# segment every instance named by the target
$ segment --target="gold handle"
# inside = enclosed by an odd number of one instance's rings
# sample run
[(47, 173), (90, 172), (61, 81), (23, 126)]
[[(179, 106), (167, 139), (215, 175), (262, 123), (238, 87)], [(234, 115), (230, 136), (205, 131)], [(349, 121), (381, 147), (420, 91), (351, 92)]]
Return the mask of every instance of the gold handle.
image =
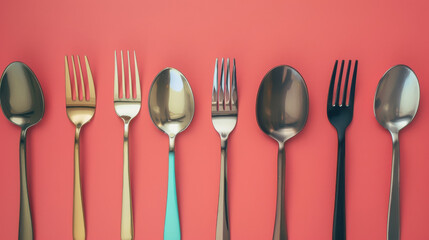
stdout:
[(133, 240), (133, 225), (132, 206), (131, 191), (129, 171), (129, 155), (128, 150), (129, 146), (128, 142), (129, 128), (129, 121), (124, 121), (124, 139), (123, 162), (123, 189), (122, 198), (121, 233), (121, 240)]
[(83, 207), (81, 188), (80, 175), (80, 170), (79, 143), (81, 126), (77, 126), (75, 135), (74, 154), (74, 190), (73, 213), (73, 240), (86, 240), (84, 212)]
[(31, 214), (29, 199), (27, 182), (26, 159), (26, 133), (27, 129), (22, 129), (21, 133), (20, 146), (20, 206), (19, 229), (19, 233), (18, 240), (33, 240), (33, 234)]

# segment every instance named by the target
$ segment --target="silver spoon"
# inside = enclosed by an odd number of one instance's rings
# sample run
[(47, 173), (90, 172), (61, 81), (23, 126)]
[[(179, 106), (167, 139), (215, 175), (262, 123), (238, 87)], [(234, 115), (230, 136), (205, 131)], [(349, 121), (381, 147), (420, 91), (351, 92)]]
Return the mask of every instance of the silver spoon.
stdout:
[(399, 192), (399, 170), (400, 166), (399, 159), (399, 131), (412, 121), (418, 109), (420, 94), (419, 82), (415, 74), (409, 67), (402, 65), (397, 65), (388, 70), (381, 79), (378, 85), (374, 102), (374, 110), (375, 116), (378, 122), (391, 133), (393, 144), (393, 151), (391, 183), (388, 214), (387, 231), (387, 240), (400, 240), (400, 215)]
[(166, 68), (159, 73), (152, 84), (149, 94), (149, 110), (152, 121), (157, 127), (169, 136), (169, 161), (168, 184), (166, 210), (164, 233), (164, 240), (180, 240), (181, 236), (179, 216), (176, 191), (175, 172), (175, 158), (174, 147), (176, 135), (186, 129), (191, 122), (194, 114), (194, 100), (191, 88), (187, 80), (178, 70), (171, 68)]
[(4, 114), (9, 121), (21, 128), (20, 149), (20, 204), (19, 231), (18, 240), (29, 240), (33, 239), (33, 234), (31, 214), (29, 199), (27, 182), (26, 159), (26, 134), (28, 129), (40, 121), (44, 113), (44, 100), (42, 90), (34, 73), (24, 63), (18, 62), (12, 62), (5, 70), (1, 78), (0, 87), (0, 103)]
[(308, 93), (306, 85), (301, 75), (293, 68), (289, 66), (278, 66), (267, 73), (262, 81), (257, 95), (256, 112), (258, 124), (261, 130), (278, 142), (279, 146), (278, 155), (277, 199), (276, 204), (276, 213), (273, 237), (273, 240), (287, 240), (287, 235), (285, 213), (285, 154), (284, 143), (302, 130), (307, 120), (309, 106)]

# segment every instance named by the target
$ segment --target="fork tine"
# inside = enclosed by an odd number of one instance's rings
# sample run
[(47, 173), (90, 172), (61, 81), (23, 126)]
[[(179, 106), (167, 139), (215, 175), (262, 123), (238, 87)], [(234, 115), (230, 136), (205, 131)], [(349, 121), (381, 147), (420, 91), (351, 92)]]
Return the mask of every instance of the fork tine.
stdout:
[(356, 80), (358, 65), (358, 60), (356, 60), (355, 63), (353, 74), (351, 86), (350, 92), (349, 105), (349, 106), (353, 107), (354, 105), (355, 88)]
[(225, 105), (225, 109), (231, 109), (230, 106), (230, 97), (231, 99), (230, 90), (231, 79), (230, 72), (230, 62), (228, 57), (227, 60), (226, 75), (227, 81), (225, 83), (225, 100), (224, 98)]
[(337, 86), (336, 93), (335, 106), (339, 106), (339, 101), (341, 86), (342, 77), (344, 66), (344, 60), (342, 60), (341, 65), (338, 81)]
[(94, 84), (93, 78), (89, 63), (87, 56), (84, 56), (85, 60), (87, 75), (88, 79), (89, 95), (89, 101), (95, 101), (96, 97), (95, 89)]
[(336, 74), (338, 64), (338, 60), (336, 60), (335, 63), (334, 68), (333, 70), (331, 79), (329, 88), (328, 97), (327, 105), (330, 106), (332, 106), (332, 102), (334, 86)]
[(141, 100), (141, 96), (140, 81), (139, 75), (137, 62), (135, 50), (134, 52), (134, 56), (135, 70), (136, 86), (136, 98), (137, 100)]
[(71, 58), (72, 62), (72, 66), (74, 78), (75, 92), (75, 100), (78, 100), (76, 101), (80, 100), (78, 93), (77, 77), (76, 74), (74, 59), (74, 57), (72, 54)]
[(341, 105), (344, 106), (346, 106), (346, 101), (348, 86), (349, 77), (351, 64), (351, 60), (349, 60), (348, 63), (347, 72), (345, 78), (344, 88), (343, 92), (342, 103)]
[(218, 58), (216, 58), (215, 65), (213, 81), (212, 94), (212, 108), (214, 104), (215, 106), (216, 104), (216, 109), (211, 109), (214, 110), (218, 110)]
[(72, 94), (70, 78), (69, 68), (67, 56), (65, 56), (65, 71), (66, 91), (66, 101), (72, 100)]
[(122, 98), (126, 98), (125, 85), (125, 80), (124, 65), (123, 55), (123, 51), (121, 49), (121, 59), (122, 75), (122, 80), (121, 78), (122, 84)]
[(81, 85), (82, 91), (81, 89), (82, 100), (86, 100), (85, 86), (83, 77), (82, 70), (81, 66), (80, 59), (79, 55), (77, 55), (78, 66), (81, 80)]
[(221, 68), (221, 78), (220, 87), (218, 103), (219, 103), (219, 109), (220, 111), (222, 106), (222, 110), (225, 109), (224, 104), (224, 87), (225, 83), (224, 68), (224, 60), (222, 57)]
[(129, 95), (128, 99), (132, 99), (134, 98), (133, 95), (132, 78), (131, 77), (131, 65), (130, 61), (129, 50), (127, 50), (128, 64), (129, 86)]
[(114, 78), (114, 100), (116, 100), (119, 98), (118, 94), (119, 96), (118, 81), (118, 71), (117, 60), (117, 56), (116, 49), (114, 53), (115, 57), (115, 61)]
[(233, 60), (232, 81), (231, 86), (231, 106), (236, 108), (237, 107), (238, 99), (237, 91), (236, 74), (236, 66), (235, 57)]

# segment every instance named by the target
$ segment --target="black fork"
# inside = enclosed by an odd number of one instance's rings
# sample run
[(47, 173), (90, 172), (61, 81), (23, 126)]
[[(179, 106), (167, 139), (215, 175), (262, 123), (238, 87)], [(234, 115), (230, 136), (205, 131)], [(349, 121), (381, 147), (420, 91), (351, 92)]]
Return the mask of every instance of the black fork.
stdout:
[(344, 60), (342, 60), (338, 78), (335, 99), (333, 103), (334, 93), (334, 88), (338, 63), (338, 59), (335, 63), (329, 89), (327, 105), (327, 113), (330, 123), (336, 128), (338, 136), (338, 148), (337, 167), (336, 180), (335, 203), (334, 210), (333, 229), (332, 240), (346, 240), (346, 225), (345, 202), (345, 133), (346, 129), (351, 122), (353, 117), (354, 100), (356, 77), (358, 62), (357, 60), (355, 61), (348, 103), (347, 102), (347, 93), (349, 78), (352, 62), (353, 61), (349, 60), (345, 79), (342, 98), (340, 104), (340, 95), (344, 66)]

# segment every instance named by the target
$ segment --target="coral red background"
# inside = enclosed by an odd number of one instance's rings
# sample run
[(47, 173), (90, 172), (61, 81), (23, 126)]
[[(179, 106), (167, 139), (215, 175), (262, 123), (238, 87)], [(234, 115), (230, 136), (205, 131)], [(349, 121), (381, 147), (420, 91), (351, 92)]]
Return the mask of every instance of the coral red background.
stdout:
[[(236, 57), (240, 105), (238, 125), (230, 138), (228, 155), (230, 202), (231, 240), (268, 240), (272, 238), (275, 209), (277, 144), (258, 129), (255, 113), (255, 100), (259, 84), (266, 72), (276, 65), (287, 64), (297, 69), (305, 79), (309, 89), (310, 109), (307, 125), (301, 133), (286, 143), (286, 198), (287, 218), (290, 240), (331, 240), (337, 148), (336, 132), (326, 118), (326, 98), (334, 59), (360, 59), (357, 83), (354, 119), (347, 132), (346, 165), (347, 236), (349, 240), (385, 240), (391, 163), (391, 136), (377, 123), (373, 113), (373, 99), (378, 81), (387, 69), (396, 64), (408, 64), (420, 78), (421, 94), (420, 108), (412, 124), (401, 132), (401, 228), (403, 240), (428, 240), (429, 192), (429, 150), (425, 136), (429, 131), (428, 80), (429, 27), (428, 3), (424, 1), (377, 0), (345, 1), (336, 0), (240, 1), (161, 0), (157, 1), (70, 1), (19, 1), (3, 1), (0, 8), (0, 68), (4, 69), (10, 62), (17, 60), (27, 63), (36, 73), (43, 89), (46, 102), (46, 111), (43, 120), (28, 132), (28, 169), (35, 236), (37, 240), (72, 239), (73, 153), (74, 127), (68, 120), (65, 110), (64, 55), (88, 55), (95, 80), (97, 95), (97, 109), (94, 119), (83, 128), (81, 155), (88, 240), (111, 240), (120, 238), (121, 193), (122, 181), (122, 143), (123, 125), (113, 109), (114, 49), (135, 49), (137, 54), (142, 82), (143, 108), (131, 127), (131, 172), (135, 222), (135, 239), (162, 240), (167, 187), (168, 138), (153, 125), (148, 114), (147, 100), (150, 84), (158, 72), (168, 66), (177, 68), (188, 78), (194, 93), (196, 110), (193, 122), (187, 130), (178, 136), (176, 149), (178, 195), (183, 240), (214, 240), (216, 220), (220, 159), (220, 142), (211, 122), (210, 105), (213, 70), (215, 57)], [(18, 151), (19, 129), (0, 115), (0, 239), (16, 239), (18, 231), (19, 191)]]

